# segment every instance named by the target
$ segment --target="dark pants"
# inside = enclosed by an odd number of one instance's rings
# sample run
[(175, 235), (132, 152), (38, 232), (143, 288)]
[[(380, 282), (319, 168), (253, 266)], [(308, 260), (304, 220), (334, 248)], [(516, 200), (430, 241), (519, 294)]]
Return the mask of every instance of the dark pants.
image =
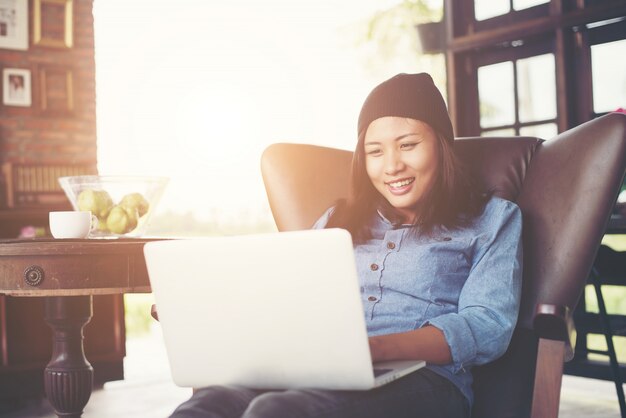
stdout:
[(186, 402), (179, 406), (170, 417), (178, 418), (195, 418), (199, 417), (214, 418), (376, 418), (458, 418), (469, 417), (470, 413), (467, 401), (458, 389), (446, 379), (427, 369), (422, 369), (403, 378), (379, 388), (366, 391), (290, 390), (272, 391), (256, 390), (231, 386), (217, 386), (200, 389)]

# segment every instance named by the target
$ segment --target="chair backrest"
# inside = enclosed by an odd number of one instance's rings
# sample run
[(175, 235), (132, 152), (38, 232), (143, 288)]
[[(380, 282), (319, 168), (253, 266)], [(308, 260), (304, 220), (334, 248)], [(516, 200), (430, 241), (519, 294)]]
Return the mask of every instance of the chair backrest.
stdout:
[[(537, 349), (537, 337), (531, 332), (535, 306), (539, 303), (551, 303), (574, 308), (582, 292), (623, 178), (626, 161), (626, 115), (609, 114), (569, 130), (546, 142), (535, 138), (460, 138), (455, 141), (455, 151), (487, 189), (504, 198), (518, 202), (523, 214), (524, 270), (522, 305), (517, 329), (507, 353), (495, 362), (475, 369), (475, 401), (473, 417), (529, 417)], [(262, 156), (262, 172), (272, 212), (279, 230), (309, 229), (323, 212), (339, 198), (347, 196), (352, 152), (308, 145), (274, 144)]]

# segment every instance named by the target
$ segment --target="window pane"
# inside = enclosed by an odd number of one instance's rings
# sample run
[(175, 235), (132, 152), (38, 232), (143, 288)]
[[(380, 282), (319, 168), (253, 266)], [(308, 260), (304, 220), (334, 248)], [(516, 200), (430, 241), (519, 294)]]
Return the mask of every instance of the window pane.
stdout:
[(615, 110), (619, 108), (626, 108), (626, 39), (613, 42), (591, 46), (592, 71), (593, 93), (593, 108), (596, 113), (606, 112)]
[(505, 129), (500, 129), (489, 131), (483, 131), (481, 135), (483, 137), (506, 137), (515, 136), (515, 129), (513, 128), (509, 128)]
[(526, 122), (556, 118), (556, 93), (555, 62), (553, 54), (546, 54), (523, 59), (517, 60), (519, 115), (520, 122)]
[(478, 68), (478, 81), (480, 113), (480, 123), (481, 127), (492, 127), (513, 124), (515, 120), (514, 97), (513, 62), (509, 61)]
[(520, 10), (532, 7), (541, 4), (548, 3), (548, 0), (513, 0), (513, 6), (514, 10)]
[[(604, 335), (600, 334), (587, 334), (587, 348), (592, 349), (607, 351), (606, 339)], [(626, 338), (622, 336), (613, 336), (612, 338), (618, 362), (622, 363), (626, 361), (623, 353), (626, 352)], [(587, 359), (608, 364), (608, 359), (606, 355), (602, 354), (589, 353)]]
[(475, 19), (478, 21), (483, 20), (508, 13), (510, 10), (510, 5), (509, 0), (474, 0), (474, 7)]
[(556, 136), (558, 132), (557, 125), (554, 123), (550, 123), (548, 124), (544, 124), (524, 127), (520, 128), (520, 136), (527, 136), (536, 137), (547, 140), (552, 138)]

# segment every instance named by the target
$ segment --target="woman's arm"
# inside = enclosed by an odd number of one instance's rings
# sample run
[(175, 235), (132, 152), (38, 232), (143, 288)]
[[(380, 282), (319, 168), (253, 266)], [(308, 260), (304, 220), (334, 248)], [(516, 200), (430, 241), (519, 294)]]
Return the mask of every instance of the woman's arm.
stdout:
[(419, 326), (431, 325), (442, 331), (450, 349), (452, 360), (453, 372), (493, 361), (505, 353), (513, 333), (517, 320), (520, 303), (522, 271), (522, 244), (521, 240), (522, 218), (520, 209), (513, 203), (495, 199), (492, 205), (488, 205), (481, 219), (485, 232), (477, 243), (472, 259), (472, 267), (459, 295), (457, 311), (448, 313), (428, 319)]
[(369, 344), (373, 362), (392, 360), (424, 360), (430, 363), (439, 364), (449, 364), (452, 360), (451, 353), (443, 332), (436, 327), (428, 325), (428, 326), (407, 332), (369, 337)]

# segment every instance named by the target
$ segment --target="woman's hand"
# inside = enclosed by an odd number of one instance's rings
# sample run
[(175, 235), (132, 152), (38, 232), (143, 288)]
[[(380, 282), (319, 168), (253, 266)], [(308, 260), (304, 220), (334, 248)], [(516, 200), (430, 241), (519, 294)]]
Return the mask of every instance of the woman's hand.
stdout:
[(369, 344), (372, 360), (374, 362), (384, 361), (384, 347), (385, 343), (382, 336), (377, 336), (375, 337), (369, 337)]
[(408, 332), (369, 337), (369, 342), (370, 350), (373, 362), (387, 361), (392, 360), (424, 360), (431, 363), (438, 364), (449, 364), (452, 360), (451, 353), (443, 332), (434, 326), (428, 326)]

